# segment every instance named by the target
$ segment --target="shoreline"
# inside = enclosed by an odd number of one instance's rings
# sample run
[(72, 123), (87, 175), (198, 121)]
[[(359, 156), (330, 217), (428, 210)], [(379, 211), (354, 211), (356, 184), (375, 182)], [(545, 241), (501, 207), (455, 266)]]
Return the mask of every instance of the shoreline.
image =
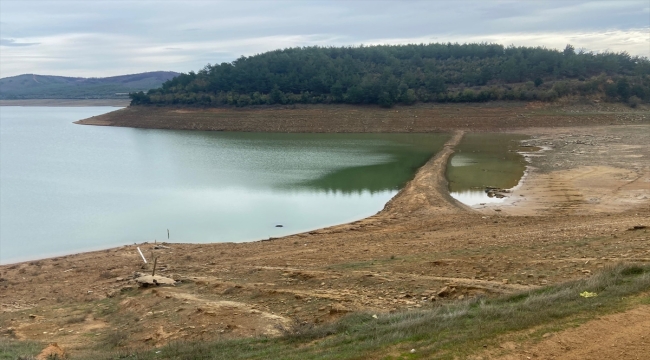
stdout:
[(638, 124), (650, 123), (649, 111), (645, 109), (634, 109), (618, 104), (559, 104), (514, 102), (495, 104), (421, 104), (409, 106), (398, 106), (390, 109), (367, 106), (337, 105), (307, 105), (287, 107), (255, 108), (185, 108), (142, 106), (132, 106), (95, 117), (79, 120), (74, 124), (140, 128), (207, 131), (309, 133), (378, 133), (389, 132), (402, 133), (470, 131), (485, 132), (494, 132), (543, 127), (563, 127)]
[[(236, 242), (182, 243), (174, 243), (195, 245), (208, 244), (234, 244), (264, 242), (327, 229), (334, 229), (354, 223), (366, 220), (384, 217), (399, 217), (401, 212), (411, 213), (418, 210), (423, 204), (419, 199), (413, 199), (413, 186), (422, 187), (434, 177), (435, 186), (427, 193), (434, 197), (427, 200), (428, 206), (423, 207), (427, 209), (434, 206), (444, 213), (448, 211), (447, 207), (459, 209), (465, 211), (472, 211), (468, 206), (451, 197), (447, 189), (447, 180), (445, 174), (446, 165), (448, 158), (454, 153), (454, 148), (462, 139), (465, 131), (456, 131), (443, 147), (415, 172), (414, 177), (390, 199), (385, 203), (383, 208), (376, 213), (362, 218), (328, 226), (311, 229), (275, 238), (264, 239)], [(105, 251), (129, 245), (125, 244), (116, 246), (104, 247), (99, 247), (92, 249), (67, 253), (61, 253), (9, 262), (0, 264), (0, 266), (9, 266), (23, 263), (82, 254)], [(440, 207), (433, 205), (442, 199), (448, 205)], [(407, 194), (403, 194), (408, 186), (410, 187)], [(142, 245), (150, 242), (143, 242)]]
[[(485, 124), (468, 129), (458, 125), (451, 140), (417, 172), (414, 177), (378, 214), (353, 222), (264, 241), (199, 244), (163, 243), (157, 250), (151, 242), (40, 260), (0, 266), (4, 287), (0, 327), (11, 327), (17, 339), (56, 342), (75, 354), (92, 354), (93, 346), (114, 328), (129, 335), (124, 348), (150, 348), (176, 341), (201, 341), (259, 336), (279, 336), (278, 327), (288, 326), (295, 317), (314, 325), (334, 321), (347, 313), (361, 311), (375, 313), (415, 310), (436, 303), (446, 303), (483, 296), (492, 297), (588, 277), (606, 267), (625, 261), (647, 262), (650, 239), (644, 230), (632, 231), (637, 226), (650, 226), (650, 126), (648, 112), (592, 115), (572, 115), (554, 110), (526, 110), (539, 121), (495, 130), (529, 134), (532, 146), (547, 146), (549, 150), (530, 158), (531, 171), (509, 198), (516, 204), (477, 209), (459, 205), (447, 190), (444, 166), (465, 131), (483, 131), (509, 110), (496, 110)], [(133, 274), (152, 271), (151, 264), (144, 266), (135, 246), (139, 246), (147, 257), (158, 256), (158, 273), (177, 281), (175, 287), (139, 288)], [(79, 323), (70, 320), (89, 306), (110, 306), (111, 314), (96, 310)], [(452, 128), (459, 118), (442, 121), (438, 118), (423, 124)], [(125, 327), (121, 319), (137, 316), (138, 322)], [(400, 129), (401, 120), (395, 118), (393, 129)], [(87, 342), (87, 334), (102, 333)], [(466, 114), (470, 109), (450, 110)], [(600, 124), (608, 120), (622, 125)], [(65, 330), (50, 333), (52, 328)], [(146, 315), (154, 309), (156, 316)]]
[[(513, 130), (514, 133), (525, 134), (533, 136), (525, 142), (543, 148), (537, 153), (529, 153), (527, 171), (522, 180), (502, 203), (487, 204), (477, 209), (487, 214), (497, 209), (507, 215), (520, 216), (530, 216), (549, 213), (578, 215), (579, 214), (621, 212), (627, 210), (633, 210), (643, 206), (650, 197), (645, 192), (650, 189), (650, 162), (638, 162), (637, 159), (648, 157), (650, 153), (642, 147), (648, 136), (643, 134), (650, 128), (642, 125), (627, 125), (623, 126), (599, 126), (584, 128), (571, 128), (567, 129), (541, 128), (523, 130)], [(626, 131), (635, 145), (625, 145), (617, 144), (616, 132)], [(557, 155), (558, 151), (575, 156), (575, 160), (562, 160)], [(550, 146), (543, 143), (553, 142), (552, 138), (556, 138), (555, 144)], [(602, 154), (609, 154), (604, 160), (598, 158)], [(610, 164), (610, 158), (616, 158), (615, 164)]]

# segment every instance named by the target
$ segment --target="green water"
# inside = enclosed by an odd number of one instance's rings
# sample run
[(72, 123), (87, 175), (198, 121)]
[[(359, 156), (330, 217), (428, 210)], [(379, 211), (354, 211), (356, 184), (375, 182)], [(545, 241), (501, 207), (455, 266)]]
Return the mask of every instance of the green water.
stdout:
[(489, 187), (503, 189), (509, 189), (515, 187), (524, 174), (527, 162), (525, 158), (517, 151), (521, 151), (520, 141), (528, 138), (527, 136), (512, 134), (490, 133), (471, 133), (464, 136), (455, 152), (450, 158), (447, 169), (447, 177), (449, 184), (449, 189), (453, 197), (469, 205), (492, 202), (499, 202), (503, 200), (486, 195), (485, 189)]
[(449, 135), (433, 134), (274, 134), (176, 131), (84, 126), (71, 124), (76, 120), (111, 111), (116, 108), (92, 107), (84, 108), (0, 107), (0, 263), (99, 249), (137, 242), (166, 240), (169, 228), (172, 242), (211, 242), (248, 241), (280, 236), (356, 220), (376, 213), (448, 139)]

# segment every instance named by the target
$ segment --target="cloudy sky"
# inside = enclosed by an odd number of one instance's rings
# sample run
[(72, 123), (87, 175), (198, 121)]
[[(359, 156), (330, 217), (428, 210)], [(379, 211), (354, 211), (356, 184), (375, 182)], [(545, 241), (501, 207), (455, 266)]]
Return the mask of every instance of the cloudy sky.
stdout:
[(241, 55), (251, 55), (279, 48), (315, 45), (325, 46), (443, 42), (481, 42), (562, 48), (568, 43), (592, 51), (626, 51), (632, 55), (650, 56), (650, 0), (580, 1), (559, 0), (551, 1), (498, 0), (462, 1), (457, 0), (401, 1), (179, 1), (95, 1), (91, 0), (63, 1), (1, 0), (0, 5), (0, 78), (27, 73), (54, 75), (98, 77), (159, 70), (185, 72), (202, 69), (207, 63), (231, 62)]

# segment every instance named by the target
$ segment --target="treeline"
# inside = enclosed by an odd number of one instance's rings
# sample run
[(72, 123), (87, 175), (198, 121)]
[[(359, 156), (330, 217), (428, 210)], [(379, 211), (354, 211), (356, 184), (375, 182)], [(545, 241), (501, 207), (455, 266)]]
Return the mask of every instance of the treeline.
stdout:
[(130, 94), (133, 105), (154, 104), (166, 105), (175, 104), (206, 106), (241, 106), (275, 104), (318, 103), (378, 104), (387, 107), (397, 104), (412, 104), (416, 102), (479, 102), (495, 100), (534, 100), (551, 101), (567, 95), (599, 95), (611, 101), (623, 101), (635, 104), (650, 101), (650, 61), (644, 57), (633, 57), (626, 53), (605, 53), (577, 52), (570, 44), (562, 51), (537, 47), (506, 47), (496, 44), (448, 44), (342, 47), (307, 47), (278, 50), (248, 57), (241, 57), (233, 62), (207, 66), (196, 73), (182, 74), (165, 82), (159, 89)]

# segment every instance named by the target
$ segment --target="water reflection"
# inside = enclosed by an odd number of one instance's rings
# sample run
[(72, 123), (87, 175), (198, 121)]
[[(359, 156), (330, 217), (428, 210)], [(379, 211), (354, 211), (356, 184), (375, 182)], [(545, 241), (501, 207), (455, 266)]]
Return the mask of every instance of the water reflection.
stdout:
[(471, 190), (464, 190), (466, 191), (450, 192), (451, 196), (462, 203), (471, 206), (484, 204), (491, 203), (498, 203), (503, 202), (505, 198), (489, 197), (485, 191)]
[(130, 243), (166, 239), (166, 229), (170, 228), (173, 242), (247, 241), (279, 236), (356, 220), (376, 213), (432, 154), (439, 150), (449, 136), (430, 134), (271, 134), (151, 130), (73, 125), (72, 121), (109, 111), (115, 108), (21, 108), (3, 107), (0, 125), (0, 189), (0, 263), (108, 247)]
[(488, 192), (487, 189), (509, 189), (515, 187), (524, 174), (527, 164), (524, 157), (519, 153), (521, 141), (528, 138), (522, 135), (494, 133), (476, 133), (465, 135), (449, 161), (447, 169), (447, 178), (449, 182), (449, 189), (452, 196), (463, 203), (471, 206), (486, 203), (498, 203), (504, 200), (498, 192)]
[(449, 135), (401, 134), (393, 134), (388, 137), (382, 136), (392, 141), (376, 146), (368, 146), (366, 156), (372, 157), (384, 154), (382, 161), (378, 163), (358, 166), (349, 166), (329, 172), (316, 178), (292, 184), (288, 186), (304, 189), (338, 191), (345, 193), (351, 193), (365, 191), (372, 193), (390, 190), (396, 190), (400, 188), (411, 179), (416, 170), (429, 160), (434, 153), (438, 151), (448, 139)]

